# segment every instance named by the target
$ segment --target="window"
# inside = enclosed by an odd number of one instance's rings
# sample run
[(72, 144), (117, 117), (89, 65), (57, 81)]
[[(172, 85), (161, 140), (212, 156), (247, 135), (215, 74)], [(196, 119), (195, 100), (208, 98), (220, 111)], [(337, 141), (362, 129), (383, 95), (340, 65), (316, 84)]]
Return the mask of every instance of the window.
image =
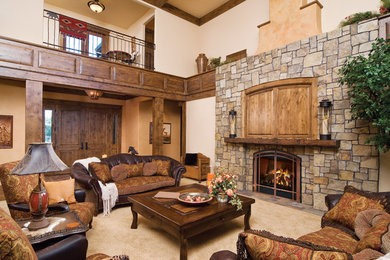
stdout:
[(51, 143), (52, 141), (52, 125), (53, 121), (52, 119), (53, 115), (52, 110), (44, 110), (44, 137), (45, 143)]
[(82, 52), (82, 48), (83, 42), (84, 40), (77, 38), (72, 36), (66, 35), (65, 40), (66, 51), (78, 54), (81, 54)]

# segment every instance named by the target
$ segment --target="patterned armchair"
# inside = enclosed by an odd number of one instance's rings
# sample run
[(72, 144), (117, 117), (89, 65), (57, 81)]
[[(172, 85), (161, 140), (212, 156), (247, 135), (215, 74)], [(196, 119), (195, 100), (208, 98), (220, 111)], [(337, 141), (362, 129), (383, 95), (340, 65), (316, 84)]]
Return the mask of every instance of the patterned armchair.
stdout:
[[(28, 206), (30, 193), (38, 183), (39, 175), (9, 175), (10, 171), (18, 164), (18, 160), (14, 162), (6, 163), (0, 165), (0, 179), (7, 204), (11, 215), (13, 219), (18, 219), (31, 217), (30, 211)], [(83, 222), (91, 227), (94, 210), (94, 204), (89, 202), (84, 202), (85, 196), (85, 192), (82, 190), (75, 190), (75, 197), (77, 202), (72, 204), (60, 203), (52, 205), (49, 205), (49, 209), (47, 215), (54, 214), (57, 212), (61, 212), (71, 210), (75, 211)]]

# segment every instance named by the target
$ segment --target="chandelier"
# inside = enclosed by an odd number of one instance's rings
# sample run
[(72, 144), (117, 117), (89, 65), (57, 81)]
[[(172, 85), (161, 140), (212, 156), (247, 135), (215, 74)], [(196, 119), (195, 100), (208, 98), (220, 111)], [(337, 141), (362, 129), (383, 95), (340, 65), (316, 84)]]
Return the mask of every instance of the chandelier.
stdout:
[(105, 8), (105, 7), (101, 2), (100, 4), (99, 0), (92, 0), (88, 2), (88, 5), (91, 10), (96, 13), (101, 13)]
[(97, 90), (85, 90), (86, 94), (91, 98), (89, 99), (96, 100), (103, 95), (103, 91)]

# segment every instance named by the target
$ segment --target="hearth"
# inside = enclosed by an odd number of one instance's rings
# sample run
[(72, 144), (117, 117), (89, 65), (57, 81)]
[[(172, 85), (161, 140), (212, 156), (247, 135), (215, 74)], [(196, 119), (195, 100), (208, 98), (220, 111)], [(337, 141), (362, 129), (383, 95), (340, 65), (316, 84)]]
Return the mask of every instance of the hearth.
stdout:
[(275, 196), (287, 198), (296, 201), (301, 202), (301, 159), (295, 155), (287, 152), (276, 150), (268, 150), (264, 151), (259, 151), (253, 154), (253, 191), (274, 195)]

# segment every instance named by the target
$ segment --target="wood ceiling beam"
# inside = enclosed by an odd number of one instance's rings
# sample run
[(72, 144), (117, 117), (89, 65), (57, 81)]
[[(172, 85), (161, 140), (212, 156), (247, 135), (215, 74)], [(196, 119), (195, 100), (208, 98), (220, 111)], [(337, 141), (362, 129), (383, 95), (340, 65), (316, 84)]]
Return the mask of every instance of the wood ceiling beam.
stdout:
[(213, 19), (218, 16), (229, 10), (245, 1), (246, 0), (229, 0), (229, 1), (210, 12), (202, 17), (200, 19), (199, 25), (202, 25)]
[(143, 0), (143, 1), (148, 3), (154, 6), (161, 8), (164, 4), (168, 2), (168, 0)]
[(190, 22), (194, 24), (199, 26), (200, 24), (200, 19), (178, 8), (170, 4), (166, 3), (161, 7), (164, 11), (166, 11), (172, 14)]

